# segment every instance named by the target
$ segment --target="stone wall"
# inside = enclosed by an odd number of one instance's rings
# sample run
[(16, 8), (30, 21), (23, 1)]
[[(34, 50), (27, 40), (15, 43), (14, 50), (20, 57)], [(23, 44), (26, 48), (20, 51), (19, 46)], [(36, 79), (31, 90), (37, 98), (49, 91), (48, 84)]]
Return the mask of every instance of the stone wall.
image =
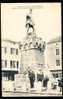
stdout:
[(22, 62), (24, 69), (27, 69), (29, 67), (33, 68), (32, 67), (34, 68), (35, 66), (38, 67), (40, 65), (44, 65), (44, 57), (43, 52), (39, 51), (41, 50), (35, 49), (31, 49), (23, 51), (22, 52)]

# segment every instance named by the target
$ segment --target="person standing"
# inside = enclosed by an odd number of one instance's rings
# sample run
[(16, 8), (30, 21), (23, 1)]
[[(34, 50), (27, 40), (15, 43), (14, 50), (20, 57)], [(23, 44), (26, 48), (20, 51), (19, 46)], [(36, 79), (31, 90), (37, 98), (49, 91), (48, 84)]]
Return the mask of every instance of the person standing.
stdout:
[(30, 87), (33, 88), (34, 88), (34, 86), (35, 76), (34, 72), (30, 70), (29, 72), (28, 70), (28, 75), (30, 82)]
[(43, 87), (47, 89), (47, 85), (48, 85), (49, 78), (46, 76), (43, 80)]
[(62, 79), (60, 80), (58, 80), (58, 86), (60, 89), (60, 93), (62, 90)]

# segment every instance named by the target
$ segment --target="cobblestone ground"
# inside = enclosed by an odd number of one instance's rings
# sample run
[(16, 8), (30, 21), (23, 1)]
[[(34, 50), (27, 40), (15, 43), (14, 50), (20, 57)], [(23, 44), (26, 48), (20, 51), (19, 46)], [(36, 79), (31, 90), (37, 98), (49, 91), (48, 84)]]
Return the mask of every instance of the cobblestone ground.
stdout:
[(58, 93), (53, 91), (49, 92), (45, 92), (47, 91), (43, 92), (39, 92), (41, 93), (35, 92), (2, 92), (2, 96), (4, 97), (8, 97), (6, 96), (11, 97), (19, 97), (23, 96), (24, 97), (29, 96), (27, 97), (32, 96), (62, 96), (62, 93), (58, 92)]

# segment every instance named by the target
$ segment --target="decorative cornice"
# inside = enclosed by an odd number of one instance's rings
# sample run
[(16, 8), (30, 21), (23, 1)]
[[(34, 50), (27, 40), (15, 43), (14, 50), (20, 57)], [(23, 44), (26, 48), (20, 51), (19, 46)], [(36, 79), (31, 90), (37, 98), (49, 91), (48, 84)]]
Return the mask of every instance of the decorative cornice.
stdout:
[(21, 45), (21, 49), (22, 51), (27, 50), (33, 49), (37, 49), (43, 52), (45, 49), (46, 44), (43, 40), (42, 42), (42, 39), (36, 39), (33, 41), (28, 41), (30, 42), (25, 41), (24, 44)]

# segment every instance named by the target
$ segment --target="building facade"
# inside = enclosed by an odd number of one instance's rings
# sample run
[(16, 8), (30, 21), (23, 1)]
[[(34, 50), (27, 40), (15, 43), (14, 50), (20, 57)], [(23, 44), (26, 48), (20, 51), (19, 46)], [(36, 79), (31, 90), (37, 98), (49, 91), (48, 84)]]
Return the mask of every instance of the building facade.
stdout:
[(18, 73), (19, 72), (20, 64), (20, 55), (19, 48), (19, 44), (13, 41), (7, 40), (2, 40), (1, 43), (1, 53), (2, 51), (1, 58), (1, 62), (2, 66), (1, 64), (2, 68), (2, 80), (7, 80), (5, 81), (9, 80), (13, 81), (14, 79), (14, 75)]
[(62, 75), (62, 53), (61, 46), (62, 42), (61, 44), (61, 38), (59, 37), (57, 38), (52, 40), (47, 43), (47, 52), (46, 50), (47, 54), (47, 63), (48, 67), (52, 74), (55, 79), (61, 79)]

